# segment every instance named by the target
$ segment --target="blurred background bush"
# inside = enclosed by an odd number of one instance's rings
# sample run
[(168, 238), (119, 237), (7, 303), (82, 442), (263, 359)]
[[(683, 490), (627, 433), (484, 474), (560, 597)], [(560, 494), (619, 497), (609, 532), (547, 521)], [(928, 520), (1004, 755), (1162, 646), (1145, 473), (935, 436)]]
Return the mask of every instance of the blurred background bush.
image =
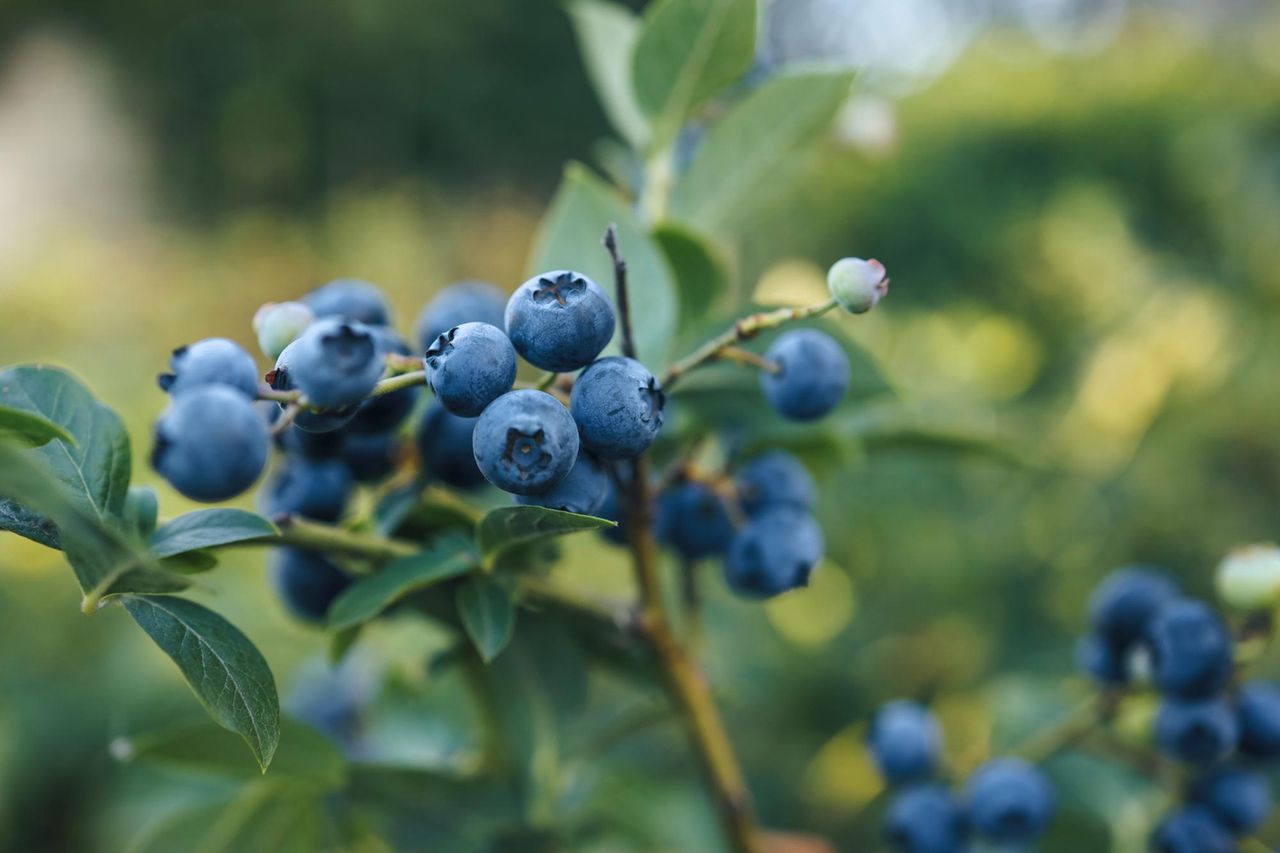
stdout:
[[(759, 73), (784, 62), (837, 57), (863, 68), (856, 90), (827, 143), (792, 163), (801, 187), (737, 222), (739, 296), (777, 303), (815, 302), (829, 261), (850, 253), (884, 260), (895, 286), (882, 310), (846, 326), (879, 361), (893, 389), (867, 401), (869, 416), (894, 393), (923, 418), (994, 435), (995, 447), (896, 438), (807, 451), (822, 480), (829, 561), (811, 589), (763, 606), (740, 602), (711, 583), (707, 657), (767, 825), (812, 830), (848, 850), (871, 845), (877, 784), (860, 744), (868, 712), (883, 699), (911, 695), (936, 703), (957, 766), (968, 767), (1061, 713), (1083, 689), (1072, 677), (1072, 645), (1089, 587), (1107, 570), (1132, 560), (1167, 564), (1195, 593), (1210, 593), (1211, 568), (1230, 545), (1274, 538), (1280, 498), (1280, 333), (1280, 6), (1260, 1), (1139, 3), (1116, 0), (775, 0), (767, 4)], [(134, 437), (136, 476), (159, 487), (167, 514), (183, 506), (145, 467), (148, 427), (164, 401), (153, 381), (174, 345), (219, 334), (253, 345), (249, 321), (260, 302), (296, 295), (338, 274), (365, 277), (388, 289), (403, 328), (438, 288), (463, 276), (489, 279), (510, 290), (522, 279), (535, 228), (567, 159), (593, 160), (608, 128), (584, 78), (565, 12), (550, 0), (252, 2), (11, 0), (0, 6), (0, 364), (41, 360), (67, 366), (124, 416)], [(132, 735), (200, 713), (175, 670), (114, 608), (88, 619), (58, 554), (0, 534), (0, 849), (118, 851), (175, 805), (197, 801), (214, 782), (126, 762)], [(661, 721), (564, 772), (576, 813), (637, 825), (658, 850), (717, 836), (674, 725)], [(366, 633), (370, 656), (383, 662), (415, 732), (395, 748), (447, 764), (472, 747), (459, 699), (423, 665), (441, 640), (425, 626), (395, 622)], [(1160, 796), (1137, 778), (1084, 758), (1054, 767), (1064, 808), (1047, 850), (1139, 849)], [(288, 697), (322, 657), (322, 636), (291, 624), (267, 590), (259, 554), (241, 551), (200, 591), (260, 645)], [(594, 541), (569, 545), (570, 575), (606, 591), (627, 588), (623, 561)], [(444, 822), (425, 797), (423, 824), (388, 844), (426, 850)]]

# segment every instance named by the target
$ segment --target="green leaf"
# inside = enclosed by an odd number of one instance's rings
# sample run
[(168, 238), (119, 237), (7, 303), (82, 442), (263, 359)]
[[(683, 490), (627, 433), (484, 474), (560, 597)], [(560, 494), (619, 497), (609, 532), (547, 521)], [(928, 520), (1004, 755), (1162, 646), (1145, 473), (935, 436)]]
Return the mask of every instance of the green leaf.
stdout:
[(487, 574), (476, 574), (459, 587), (456, 596), (456, 604), (465, 629), (483, 659), (487, 662), (492, 660), (509, 642), (513, 632), (515, 617), (514, 601), (506, 588)]
[[(131, 457), (128, 436), (119, 418), (110, 409), (99, 402), (78, 381), (62, 370), (40, 366), (18, 366), (0, 372), (0, 405), (28, 412), (59, 426), (73, 438), (74, 444), (61, 441), (50, 442), (34, 452), (42, 457), (55, 477), (63, 483), (69, 496), (102, 521), (109, 523), (119, 519), (123, 512), (129, 484)], [(0, 527), (57, 548), (58, 536), (50, 532), (48, 521), (21, 504), (0, 507)]]
[(128, 491), (122, 521), (122, 527), (140, 541), (146, 541), (155, 530), (158, 516), (158, 501), (155, 491), (147, 486), (132, 486)]
[(45, 418), (22, 409), (0, 406), (0, 442), (6, 442), (28, 448), (42, 446), (55, 439), (74, 445), (76, 440), (61, 427)]
[(271, 761), (279, 739), (280, 721), (279, 703), (273, 676), (262, 654), (240, 631), (220, 616), (195, 602), (170, 596), (126, 596), (123, 603), (131, 616), (178, 666), (199, 699), (215, 722), (243, 737), (264, 772)]
[(566, 169), (563, 181), (541, 225), (530, 265), (530, 274), (556, 269), (572, 269), (590, 277), (613, 294), (613, 265), (601, 242), (606, 228), (612, 222), (618, 226), (620, 248), (628, 263), (630, 299), (634, 307), (632, 321), (640, 358), (655, 372), (666, 366), (678, 319), (675, 288), (672, 276), (661, 253), (627, 202), (610, 187), (580, 164), (571, 163)]
[(471, 571), (479, 563), (468, 541), (456, 538), (418, 554), (398, 559), (369, 575), (362, 577), (334, 601), (328, 612), (327, 620), (329, 629), (342, 630), (357, 626), (373, 618), (399, 599), (415, 591)]
[(94, 612), (102, 606), (102, 602), (109, 597), (127, 594), (157, 594), (179, 592), (189, 587), (192, 583), (187, 578), (163, 569), (146, 567), (134, 567), (130, 566), (108, 574), (92, 589), (86, 593), (82, 606), (85, 613)]
[(648, 122), (636, 99), (632, 82), (632, 57), (639, 34), (639, 20), (629, 9), (616, 3), (603, 0), (571, 0), (567, 7), (579, 44), (587, 74), (596, 91), (605, 113), (618, 132), (636, 149), (643, 149), (649, 138)]
[(195, 511), (180, 516), (157, 530), (151, 538), (151, 550), (157, 557), (169, 557), (195, 550), (249, 541), (272, 538), (279, 535), (278, 529), (263, 517), (240, 509), (221, 508)]
[(171, 853), (178, 850), (196, 853), (307, 853), (333, 849), (329, 820), (321, 799), (312, 787), (268, 779), (259, 779), (235, 788), (233, 794), (175, 810), (147, 828), (128, 847), (129, 853)]
[(490, 558), (505, 550), (546, 538), (578, 532), (615, 526), (614, 522), (604, 519), (536, 506), (507, 506), (492, 510), (481, 521), (476, 534), (477, 547), (484, 558)]
[[(236, 735), (210, 722), (200, 721), (138, 735), (116, 744), (113, 751), (130, 761), (148, 762), (243, 780), (260, 778), (262, 771), (240, 748)], [(326, 737), (308, 725), (283, 716), (280, 722), (281, 739), (267, 778), (292, 777), (329, 789), (342, 785), (346, 770), (345, 761)]]
[(818, 138), (831, 124), (836, 112), (848, 97), (854, 74), (847, 70), (815, 70), (777, 75), (738, 103), (707, 132), (690, 167), (674, 191), (670, 208), (674, 217), (711, 229), (723, 227), (732, 217), (753, 206), (762, 189), (774, 179), (794, 152)]
[(741, 77), (750, 67), (754, 52), (757, 11), (755, 0), (658, 0), (646, 10), (641, 33), (635, 48), (632, 71), (638, 103), (653, 120), (655, 141), (659, 146), (669, 142), (695, 108)]
[(705, 321), (713, 306), (728, 291), (729, 279), (725, 261), (711, 244), (693, 231), (673, 223), (664, 223), (655, 228), (652, 235), (662, 252), (675, 277), (679, 301), (679, 314), (681, 330), (687, 332), (698, 329)]
[(160, 559), (160, 566), (168, 571), (184, 575), (200, 574), (209, 571), (217, 566), (218, 560), (214, 554), (205, 550), (196, 550)]

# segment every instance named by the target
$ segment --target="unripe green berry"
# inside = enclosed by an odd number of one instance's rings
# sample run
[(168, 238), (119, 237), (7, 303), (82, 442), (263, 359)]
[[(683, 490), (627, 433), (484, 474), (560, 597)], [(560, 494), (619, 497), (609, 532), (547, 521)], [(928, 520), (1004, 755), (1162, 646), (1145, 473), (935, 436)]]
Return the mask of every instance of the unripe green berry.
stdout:
[(850, 257), (841, 259), (831, 266), (827, 277), (830, 294), (849, 313), (860, 314), (871, 310), (887, 292), (889, 281), (886, 277), (885, 267), (878, 261)]
[(1262, 544), (1241, 547), (1233, 550), (1219, 564), (1216, 575), (1217, 590), (1222, 600), (1228, 604), (1243, 609), (1269, 608), (1280, 604), (1280, 548), (1272, 544)]
[(258, 309), (253, 320), (253, 328), (257, 336), (260, 347), (265, 355), (272, 360), (277, 359), (286, 347), (300, 336), (303, 331), (315, 320), (315, 315), (311, 308), (301, 302), (266, 303)]

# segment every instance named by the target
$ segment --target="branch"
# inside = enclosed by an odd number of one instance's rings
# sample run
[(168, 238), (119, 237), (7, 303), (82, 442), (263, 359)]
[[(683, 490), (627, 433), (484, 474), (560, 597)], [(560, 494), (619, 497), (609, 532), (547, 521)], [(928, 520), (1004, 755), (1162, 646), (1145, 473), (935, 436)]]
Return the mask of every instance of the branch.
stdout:
[[(426, 371), (420, 369), (391, 376), (380, 380), (368, 394), (366, 399), (376, 398), (402, 389), (426, 384)], [(297, 390), (287, 391), (278, 391), (267, 388), (260, 388), (256, 399), (276, 402), (288, 406), (296, 404), (300, 410), (319, 411), (323, 409), (310, 403), (302, 392)]]
[(606, 230), (602, 242), (609, 253), (613, 263), (615, 284), (621, 330), (621, 348), (624, 355), (634, 360), (637, 356), (632, 327), (627, 278), (627, 265), (620, 252), (617, 240), (617, 224), (610, 224)]
[(1013, 751), (1031, 763), (1042, 763), (1063, 750), (1080, 742), (1115, 715), (1123, 695), (1121, 691), (1107, 690), (1098, 693), (1079, 705), (1065, 717), (1052, 726), (1034, 735)]
[(806, 308), (787, 308), (753, 314), (740, 319), (728, 330), (704, 344), (688, 356), (672, 365), (660, 384), (667, 392), (685, 374), (705, 364), (720, 358), (738, 343), (752, 338), (764, 331), (779, 327), (788, 323), (820, 316), (836, 307), (838, 303), (833, 299), (823, 304)]

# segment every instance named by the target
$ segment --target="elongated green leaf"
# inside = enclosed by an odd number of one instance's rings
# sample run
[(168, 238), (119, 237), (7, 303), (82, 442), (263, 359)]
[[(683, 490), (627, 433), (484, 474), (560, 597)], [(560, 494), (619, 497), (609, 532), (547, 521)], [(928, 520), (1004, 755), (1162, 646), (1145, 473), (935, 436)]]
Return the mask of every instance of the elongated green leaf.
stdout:
[(614, 526), (614, 522), (605, 519), (535, 506), (508, 506), (492, 510), (482, 520), (477, 530), (476, 539), (477, 547), (487, 559), (505, 550), (545, 538)]
[(757, 12), (755, 0), (658, 0), (647, 10), (633, 60), (633, 76), (637, 99), (645, 112), (654, 119), (656, 143), (661, 144), (669, 140), (695, 108), (739, 78), (749, 69), (754, 53)]
[(572, 0), (567, 7), (579, 44), (586, 70), (606, 114), (616, 129), (634, 148), (642, 149), (648, 141), (649, 131), (647, 120), (636, 99), (632, 81), (632, 57), (639, 34), (639, 20), (628, 8), (607, 0)]
[(327, 618), (328, 626), (335, 630), (347, 629), (358, 625), (376, 616), (396, 601), (417, 590), (466, 573), (479, 564), (470, 543), (463, 539), (455, 539), (419, 554), (398, 559), (351, 585), (330, 607)]
[(510, 593), (506, 588), (487, 574), (476, 574), (459, 587), (456, 596), (457, 609), (468, 635), (472, 640), (481, 656), (487, 662), (491, 660), (510, 642), (515, 622), (515, 605)]
[(531, 275), (553, 269), (573, 269), (591, 278), (612, 293), (614, 267), (601, 242), (606, 226), (615, 222), (619, 230), (619, 243), (629, 267), (629, 290), (633, 311), (632, 321), (640, 358), (653, 370), (658, 371), (666, 365), (678, 321), (674, 282), (664, 258), (628, 204), (610, 187), (580, 164), (570, 164), (555, 198), (542, 223), (530, 264)]
[(124, 604), (131, 616), (177, 665), (199, 699), (215, 722), (243, 737), (263, 771), (270, 764), (279, 739), (280, 725), (279, 701), (273, 676), (262, 654), (240, 631), (220, 616), (195, 602), (170, 596), (137, 596), (126, 596)]
[(814, 141), (830, 126), (835, 114), (848, 96), (854, 73), (847, 70), (814, 70), (782, 74), (773, 78), (738, 103), (707, 133), (690, 168), (673, 193), (671, 210), (675, 217), (712, 229), (722, 226), (734, 215), (751, 206), (762, 189), (776, 179), (786, 161), (798, 149)]
[[(55, 477), (63, 483), (70, 498), (80, 503), (93, 514), (106, 521), (119, 519), (123, 512), (129, 484), (131, 458), (128, 437), (120, 420), (111, 410), (96, 400), (78, 381), (62, 370), (40, 366), (18, 366), (0, 372), (0, 405), (28, 412), (59, 426), (74, 438), (74, 444), (62, 441), (50, 442), (37, 450)], [(47, 520), (18, 503), (0, 507), (0, 526), (41, 543), (57, 547), (58, 537), (51, 533)]]
[(60, 426), (32, 412), (7, 406), (0, 406), (0, 441), (7, 442), (25, 447), (38, 447), (56, 439), (74, 445), (75, 439)]
[(163, 569), (144, 567), (128, 567), (109, 574), (94, 588), (87, 592), (82, 607), (87, 612), (91, 612), (99, 608), (106, 598), (125, 594), (156, 594), (178, 592), (188, 588), (191, 584), (190, 580), (182, 576)]
[(327, 819), (319, 793), (312, 787), (298, 784), (295, 780), (260, 779), (235, 788), (234, 794), (176, 810), (150, 826), (128, 847), (129, 853), (172, 853), (177, 850), (198, 853), (309, 853), (333, 849), (326, 841)]
[(680, 325), (682, 332), (697, 330), (704, 324), (714, 304), (724, 295), (729, 283), (725, 261), (708, 241), (687, 228), (671, 223), (665, 223), (654, 229), (653, 235), (675, 277), (678, 292)]
[(253, 513), (238, 509), (220, 508), (194, 511), (178, 517), (155, 532), (151, 539), (151, 550), (158, 557), (168, 557), (195, 550), (248, 541), (271, 538), (278, 535), (278, 529), (267, 520)]

